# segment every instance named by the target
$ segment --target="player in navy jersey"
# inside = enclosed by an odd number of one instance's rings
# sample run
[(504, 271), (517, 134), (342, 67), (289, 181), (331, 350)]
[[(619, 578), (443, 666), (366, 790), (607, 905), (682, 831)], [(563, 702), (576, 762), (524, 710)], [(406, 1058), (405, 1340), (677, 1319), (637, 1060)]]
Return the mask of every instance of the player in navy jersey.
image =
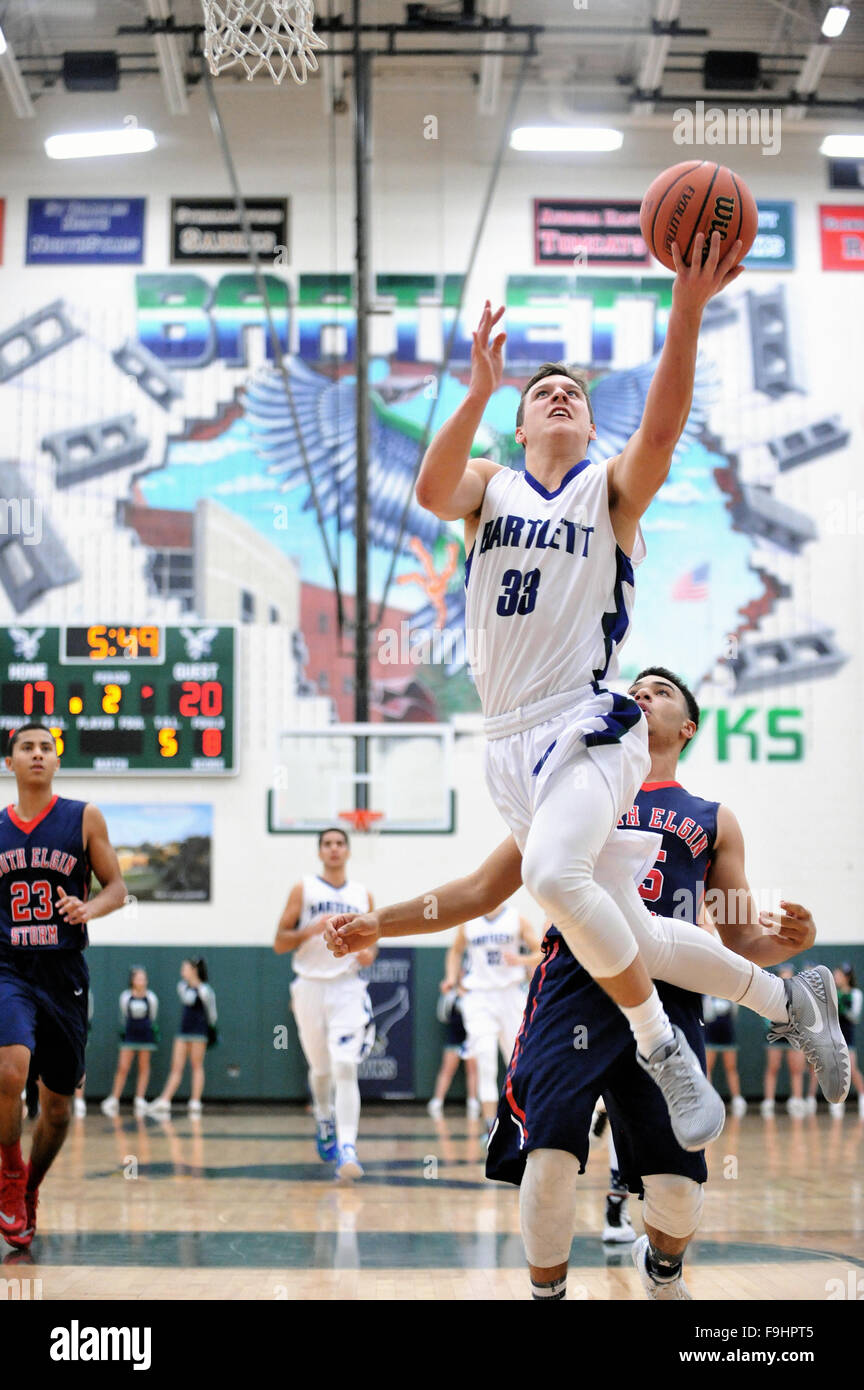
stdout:
[[(89, 979), (83, 952), (88, 943), (87, 922), (122, 907), (127, 893), (102, 813), (92, 804), (54, 795), (51, 781), (60, 764), (53, 735), (48, 727), (33, 723), (21, 726), (10, 737), (6, 765), (16, 777), (17, 801), (0, 812), (0, 1234), (15, 1247), (29, 1247), (35, 1231), (39, 1186), (66, 1137), (75, 1090), (84, 1075)], [(29, 1162), (25, 1165), (21, 1152), (21, 1093), (33, 1057), (40, 1080), (40, 1115), (33, 1132)], [(89, 897), (91, 869), (103, 890)]]
[[(535, 971), (488, 1151), (487, 1177), (520, 1184), (522, 1233), (536, 1299), (563, 1299), (576, 1202), (576, 1181), (587, 1160), (592, 1112), (601, 1094), (609, 1113), (621, 1176), (630, 1191), (643, 1193), (645, 1234), (633, 1246), (634, 1261), (647, 1297), (660, 1301), (690, 1298), (680, 1272), (684, 1251), (697, 1225), (707, 1171), (702, 1153), (687, 1152), (677, 1144), (661, 1095), (637, 1062), (632, 1038), (620, 1013), (576, 960), (554, 926), (543, 939), (544, 962)], [(661, 667), (642, 672), (629, 692), (645, 713), (651, 752), (651, 770), (621, 828), (624, 836), (650, 831), (660, 839), (654, 865), (639, 889), (649, 908), (686, 914), (694, 921), (704, 905), (711, 910), (723, 941), (744, 956), (769, 966), (811, 946), (816, 933), (808, 911), (785, 901), (782, 914), (756, 913), (747, 883), (741, 827), (729, 809), (690, 794), (674, 780), (680, 752), (698, 728), (699, 708), (683, 682)], [(438, 915), (436, 931), (452, 925), (466, 909), (479, 916), (516, 888), (522, 871), (518, 847), (511, 837), (472, 875), (434, 891)], [(350, 921), (336, 918), (324, 935), (334, 952), (361, 949), (380, 937), (429, 930), (427, 896)], [(699, 995), (662, 983), (663, 1004), (704, 1066)]]
[(701, 315), (710, 299), (741, 274), (739, 240), (720, 258), (719, 235), (708, 244), (699, 234), (688, 267), (673, 243), (676, 274), (665, 341), (646, 395), (640, 425), (618, 454), (601, 463), (587, 455), (597, 435), (585, 379), (562, 364), (545, 363), (525, 385), (516, 418), (516, 440), (525, 450), (525, 472), (470, 455), (485, 407), (503, 380), (504, 333), (491, 338), (503, 313), (487, 301), (473, 341), (471, 378), (466, 396), (429, 445), (418, 476), (416, 500), (443, 520), (464, 520), (466, 557), (466, 627), (477, 636), (473, 673), (484, 716), (486, 783), (522, 854), (524, 883), (586, 969), (622, 1010), (637, 1042), (637, 1058), (663, 1091), (681, 1144), (696, 1151), (722, 1130), (724, 1106), (696, 1066), (685, 1038), (665, 1014), (651, 977), (741, 1003), (807, 1038), (827, 1098), (839, 1102), (849, 1087), (849, 1055), (838, 1024), (835, 983), (826, 969), (785, 983), (703, 936), (686, 919), (650, 918), (634, 889), (632, 867), (612, 858), (612, 873), (601, 879), (599, 863), (619, 817), (629, 810), (649, 767), (646, 725), (636, 701), (607, 689), (631, 625), (636, 568), (646, 555), (640, 520), (665, 481), (691, 408)]

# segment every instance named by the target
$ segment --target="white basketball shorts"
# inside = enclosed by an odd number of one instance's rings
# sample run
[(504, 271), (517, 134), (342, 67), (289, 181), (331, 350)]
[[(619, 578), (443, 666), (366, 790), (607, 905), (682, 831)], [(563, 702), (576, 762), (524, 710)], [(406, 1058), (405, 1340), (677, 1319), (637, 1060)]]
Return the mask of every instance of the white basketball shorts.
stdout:
[(524, 989), (517, 982), (500, 989), (482, 989), (468, 990), (461, 998), (460, 1004), (467, 1037), (467, 1051), (469, 1056), (475, 1056), (478, 1043), (487, 1038), (497, 1039), (505, 1062), (509, 1062), (521, 1023), (527, 996)]
[(291, 1000), (302, 1048), (311, 1070), (319, 1075), (329, 1074), (333, 1061), (348, 1061), (357, 1065), (367, 1056), (374, 1042), (375, 1031), (370, 1000), (365, 982), (354, 973), (329, 979), (298, 977), (291, 984)]
[[(615, 821), (629, 811), (650, 768), (646, 721), (635, 702), (624, 696), (587, 686), (578, 691), (559, 694), (513, 712), (484, 721), (486, 735), (485, 772), (490, 794), (522, 851), (534, 816), (552, 782), (564, 774), (578, 777), (579, 761), (588, 756), (602, 775), (615, 805)], [(608, 802), (603, 812), (608, 815)]]

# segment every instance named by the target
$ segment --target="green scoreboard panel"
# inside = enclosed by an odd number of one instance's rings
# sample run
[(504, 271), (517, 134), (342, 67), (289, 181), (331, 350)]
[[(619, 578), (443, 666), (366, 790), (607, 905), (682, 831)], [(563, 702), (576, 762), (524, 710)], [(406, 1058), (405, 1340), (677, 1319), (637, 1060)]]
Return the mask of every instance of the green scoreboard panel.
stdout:
[(230, 626), (196, 626), (170, 627), (129, 623), (104, 623), (56, 628), (0, 627), (0, 727), (7, 731), (29, 721), (44, 721), (55, 733), (64, 771), (111, 775), (119, 773), (202, 776), (235, 774), (235, 629)]

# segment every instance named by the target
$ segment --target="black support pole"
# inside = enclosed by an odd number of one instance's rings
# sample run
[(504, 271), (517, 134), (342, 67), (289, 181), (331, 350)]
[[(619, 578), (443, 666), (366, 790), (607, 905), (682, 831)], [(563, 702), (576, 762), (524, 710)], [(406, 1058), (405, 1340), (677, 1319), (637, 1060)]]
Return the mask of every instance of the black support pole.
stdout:
[[(369, 607), (368, 584), (368, 478), (369, 456), (369, 335), (370, 309), (369, 224), (369, 191), (371, 160), (371, 55), (361, 48), (360, 0), (354, 0), (354, 135), (356, 234), (355, 275), (356, 353), (356, 514), (355, 529), (356, 551), (355, 648), (355, 722), (366, 723), (369, 719)], [(367, 772), (366, 739), (357, 739), (357, 773)], [(368, 804), (366, 783), (357, 783), (357, 805), (362, 808)]]

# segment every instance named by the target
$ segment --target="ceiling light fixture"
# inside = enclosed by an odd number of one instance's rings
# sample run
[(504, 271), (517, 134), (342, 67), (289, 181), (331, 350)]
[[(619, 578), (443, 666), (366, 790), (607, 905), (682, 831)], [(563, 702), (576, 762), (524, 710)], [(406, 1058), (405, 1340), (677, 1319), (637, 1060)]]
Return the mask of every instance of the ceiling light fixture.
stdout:
[(512, 134), (510, 144), (512, 149), (534, 152), (563, 152), (574, 153), (607, 152), (619, 149), (623, 142), (622, 132), (610, 128), (557, 126), (526, 126), (516, 128)]
[(824, 138), (819, 150), (820, 154), (837, 159), (864, 159), (864, 134), (831, 134)]
[(156, 147), (156, 140), (152, 130), (140, 127), (127, 127), (120, 129), (67, 133), (51, 136), (45, 140), (45, 151), (50, 159), (63, 159), (97, 157), (148, 152)]
[(850, 13), (849, 6), (842, 5), (832, 5), (828, 10), (822, 25), (822, 34), (828, 38), (835, 38), (841, 35), (847, 23)]

